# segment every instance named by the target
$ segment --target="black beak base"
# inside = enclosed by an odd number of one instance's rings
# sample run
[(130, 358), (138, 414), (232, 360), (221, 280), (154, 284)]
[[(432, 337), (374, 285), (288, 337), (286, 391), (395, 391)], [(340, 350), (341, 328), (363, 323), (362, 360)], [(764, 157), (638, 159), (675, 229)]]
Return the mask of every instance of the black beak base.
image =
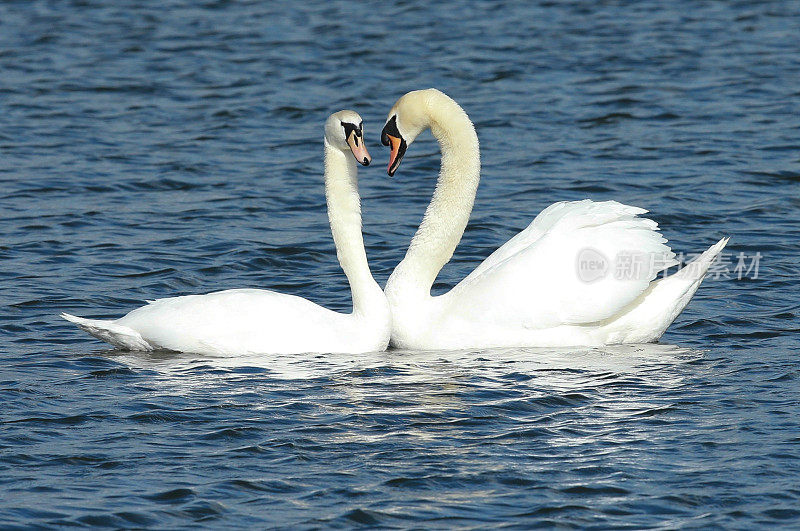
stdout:
[(396, 121), (396, 115), (393, 115), (386, 123), (381, 133), (381, 143), (385, 146), (390, 146), (389, 135), (393, 136), (397, 138), (402, 138), (397, 126)]

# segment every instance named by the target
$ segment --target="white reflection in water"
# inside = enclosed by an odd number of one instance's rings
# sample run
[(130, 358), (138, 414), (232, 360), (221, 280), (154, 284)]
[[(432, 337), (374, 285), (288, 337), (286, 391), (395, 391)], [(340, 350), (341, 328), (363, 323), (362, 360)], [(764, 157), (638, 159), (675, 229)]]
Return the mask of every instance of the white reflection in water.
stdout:
[[(607, 379), (641, 378), (649, 384), (670, 387), (680, 384), (686, 372), (677, 368), (704, 356), (702, 351), (666, 344), (642, 344), (584, 348), (510, 348), (475, 351), (390, 351), (377, 353), (347, 354), (267, 355), (230, 357), (213, 357), (171, 352), (106, 352), (115, 360), (136, 369), (156, 371), (162, 382), (188, 391), (215, 383), (230, 386), (232, 378), (246, 383), (250, 379), (275, 383), (297, 388), (307, 385), (321, 385), (346, 393), (356, 402), (391, 392), (393, 398), (408, 397), (412, 402), (429, 407), (450, 407), (462, 389), (477, 381), (485, 389), (510, 389), (523, 380), (525, 386), (542, 393), (561, 392), (598, 385)], [(241, 371), (246, 368), (259, 368), (265, 370), (251, 375)]]
[(272, 377), (288, 379), (304, 379), (330, 376), (340, 372), (396, 369), (413, 373), (423, 380), (453, 374), (463, 375), (473, 372), (484, 376), (487, 371), (516, 372), (525, 373), (546, 370), (610, 371), (621, 374), (649, 371), (656, 367), (686, 363), (702, 357), (703, 351), (669, 344), (635, 344), (597, 347), (553, 348), (508, 348), (483, 350), (417, 351), (390, 350), (385, 352), (354, 354), (273, 354), (220, 357), (166, 351), (146, 352), (123, 352), (114, 350), (104, 351), (105, 355), (133, 368), (154, 370), (166, 374), (173, 372), (183, 373), (187, 368), (202, 366), (217, 369), (229, 369), (255, 367), (267, 369)]

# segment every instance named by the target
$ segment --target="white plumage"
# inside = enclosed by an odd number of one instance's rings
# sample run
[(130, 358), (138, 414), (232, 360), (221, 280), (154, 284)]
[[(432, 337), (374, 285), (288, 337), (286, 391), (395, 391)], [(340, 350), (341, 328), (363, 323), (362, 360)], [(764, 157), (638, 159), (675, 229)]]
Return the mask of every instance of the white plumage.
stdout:
[(424, 130), (430, 127), (442, 150), (442, 166), (433, 199), (403, 261), (394, 270), (385, 289), (393, 314), (392, 345), (416, 349), (447, 349), (513, 346), (579, 346), (656, 341), (689, 301), (715, 258), (728, 241), (723, 239), (675, 275), (656, 280), (660, 272), (678, 263), (654, 221), (639, 216), (647, 211), (613, 201), (597, 202), (589, 200), (555, 203), (540, 213), (530, 225), (484, 260), (476, 269), (449, 292), (433, 298), (430, 294), (431, 285), (442, 267), (449, 260), (464, 231), (473, 203), (480, 174), (478, 139), (466, 113), (450, 98), (435, 89), (412, 92), (400, 98), (391, 111), (383, 134), (400, 136), (385, 141), (393, 146), (389, 172), (397, 168), (402, 153), (396, 146), (407, 146)]
[[(192, 295), (155, 300), (114, 321), (86, 319), (66, 314), (61, 315), (93, 336), (120, 348), (132, 350), (168, 349), (177, 351), (221, 355), (316, 352), (339, 352), (354, 353), (385, 350), (389, 340), (391, 315), (384, 294), (373, 278), (369, 269), (362, 238), (356, 162), (369, 164), (369, 155), (364, 146), (360, 115), (352, 111), (341, 111), (329, 117), (325, 127), (325, 181), (329, 217), (340, 263), (350, 282), (354, 309), (350, 315), (332, 311), (300, 297), (256, 289), (236, 289), (201, 295)], [(351, 150), (355, 158), (348, 156)]]

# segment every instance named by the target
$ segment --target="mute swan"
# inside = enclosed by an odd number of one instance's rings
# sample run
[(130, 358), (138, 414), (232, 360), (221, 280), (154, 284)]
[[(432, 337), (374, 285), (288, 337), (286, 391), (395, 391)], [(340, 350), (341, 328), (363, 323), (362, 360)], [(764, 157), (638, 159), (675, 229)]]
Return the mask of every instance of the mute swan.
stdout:
[(385, 296), (370, 272), (362, 237), (356, 161), (367, 166), (371, 160), (364, 143), (361, 117), (353, 111), (341, 111), (330, 116), (325, 125), (324, 149), (325, 165), (325, 185), (329, 219), (339, 261), (351, 286), (353, 309), (351, 314), (336, 313), (300, 297), (256, 289), (234, 289), (202, 295), (192, 295), (156, 300), (114, 321), (85, 319), (66, 314), (61, 315), (93, 336), (121, 348), (135, 350), (165, 349), (204, 354), (227, 355), (272, 353), (332, 352), (355, 353), (385, 350), (389, 342), (391, 315)]
[[(678, 263), (652, 220), (636, 217), (647, 210), (610, 201), (596, 202), (589, 200), (555, 203), (541, 212), (527, 228), (499, 248), (449, 292), (432, 298), (429, 290), (442, 267), (450, 260), (468, 222), (480, 176), (479, 142), (472, 122), (457, 103), (437, 89), (410, 92), (399, 99), (391, 109), (381, 136), (382, 144), (392, 147), (387, 174), (394, 175), (408, 146), (423, 131), (430, 128), (441, 148), (441, 168), (435, 192), (404, 258), (392, 273), (384, 289), (392, 311), (392, 346), (414, 349), (447, 349), (516, 346), (585, 346), (656, 341), (689, 302), (712, 262), (729, 240), (725, 237), (684, 268), (667, 278), (654, 280), (660, 271)], [(619, 275), (620, 265), (639, 264), (638, 270)]]

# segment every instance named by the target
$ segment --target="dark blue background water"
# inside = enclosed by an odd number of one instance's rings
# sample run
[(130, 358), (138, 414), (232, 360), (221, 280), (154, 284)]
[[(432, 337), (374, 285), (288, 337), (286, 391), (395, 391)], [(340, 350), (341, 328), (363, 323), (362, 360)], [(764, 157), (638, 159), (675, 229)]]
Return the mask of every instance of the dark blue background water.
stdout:
[[(767, 527), (800, 523), (800, 391), (797, 260), (800, 231), (800, 3), (792, 2), (321, 2), (106, 1), (0, 3), (0, 524), (3, 528), (37, 526), (186, 527), (354, 526), (437, 528), (554, 525), (569, 527)], [(328, 231), (322, 184), (322, 123), (330, 112), (352, 107), (364, 116), (375, 166), (361, 171), (366, 240), (374, 273), (382, 283), (404, 252), (432, 191), (439, 154), (429, 134), (414, 145), (394, 181), (385, 176), (386, 151), (377, 141), (388, 108), (406, 91), (431, 85), (450, 93), (472, 115), (482, 142), (484, 175), (470, 226), (438, 289), (452, 285), (551, 202), (568, 199), (613, 199), (648, 208), (678, 252), (699, 252), (725, 234), (733, 237), (725, 257), (733, 269), (737, 253), (762, 253), (758, 278), (709, 278), (659, 345), (595, 349), (303, 356), (223, 360), (186, 355), (115, 353), (57, 317), (60, 310), (92, 317), (116, 317), (152, 298), (238, 287), (264, 287), (302, 295), (337, 309), (348, 309), (349, 295)]]

